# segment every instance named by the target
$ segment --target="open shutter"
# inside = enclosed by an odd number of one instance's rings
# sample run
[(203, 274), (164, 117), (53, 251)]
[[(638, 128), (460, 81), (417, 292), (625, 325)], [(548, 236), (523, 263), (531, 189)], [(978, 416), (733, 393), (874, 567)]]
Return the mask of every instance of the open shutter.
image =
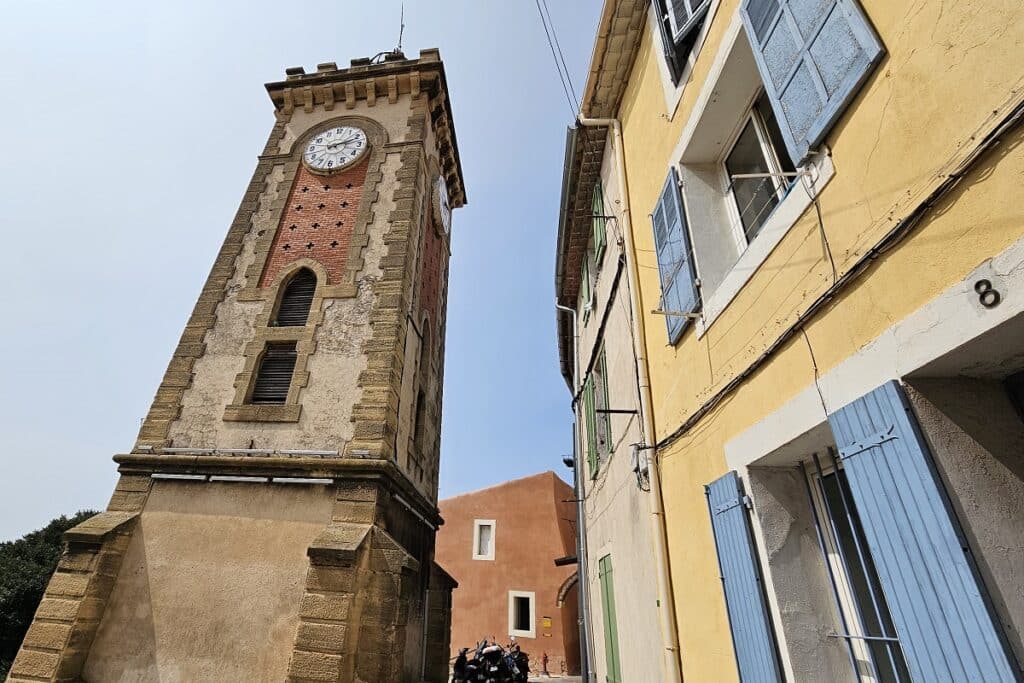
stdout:
[(597, 432), (593, 375), (591, 374), (587, 379), (584, 388), (584, 410), (587, 435), (587, 458), (590, 476), (594, 477), (597, 471), (599, 459), (598, 452)]
[(605, 208), (602, 185), (600, 181), (595, 183), (592, 198), (592, 226), (595, 256), (595, 263), (600, 270), (601, 259), (606, 245), (606, 225)]
[(738, 477), (734, 471), (730, 472), (705, 487), (735, 652), (741, 681), (745, 683), (774, 683), (782, 681), (778, 660), (774, 633), (767, 609), (761, 575), (747, 512), (747, 497), (743, 495)]
[(1005, 650), (1000, 631), (991, 617), (974, 564), (933, 465), (928, 448), (898, 382), (891, 381), (828, 416), (868, 544), (912, 678), (916, 681), (967, 681), (1008, 682), (1018, 680)]
[(622, 683), (622, 679), (617, 630), (617, 623), (612, 564), (610, 555), (599, 559), (599, 580), (601, 589), (602, 607), (604, 626), (606, 665), (606, 683)]
[(799, 165), (822, 140), (884, 53), (884, 48), (855, 0), (743, 0), (741, 14), (763, 82), (794, 163)]
[[(662, 293), (661, 300), (661, 310), (677, 313), (690, 313), (696, 311), (699, 306), (697, 290), (689, 239), (675, 171), (671, 168), (652, 216)], [(679, 315), (665, 315), (669, 341), (672, 345), (677, 342), (690, 319)]]

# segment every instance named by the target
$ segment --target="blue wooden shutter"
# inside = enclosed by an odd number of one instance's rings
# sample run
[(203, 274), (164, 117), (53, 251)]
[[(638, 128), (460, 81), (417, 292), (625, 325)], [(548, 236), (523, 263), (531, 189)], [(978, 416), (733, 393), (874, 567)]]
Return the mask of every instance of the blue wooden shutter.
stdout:
[(766, 605), (761, 575), (747, 512), (747, 500), (740, 487), (740, 481), (735, 472), (731, 471), (705, 487), (738, 667), (742, 683), (772, 683), (782, 681), (778, 660), (774, 633)]
[(740, 13), (763, 81), (794, 164), (802, 163), (830, 129), (884, 53), (884, 48), (855, 0), (744, 0)]
[(851, 491), (910, 672), (915, 681), (967, 681), (1008, 682), (1018, 680), (1006, 653), (1000, 632), (990, 614), (967, 547), (931, 461), (929, 450), (898, 383), (892, 380), (829, 416)]
[[(698, 307), (698, 297), (688, 234), (674, 167), (669, 173), (652, 216), (662, 293), (661, 310), (687, 313), (696, 311)], [(672, 345), (679, 339), (689, 320), (680, 316), (665, 316), (669, 341)]]

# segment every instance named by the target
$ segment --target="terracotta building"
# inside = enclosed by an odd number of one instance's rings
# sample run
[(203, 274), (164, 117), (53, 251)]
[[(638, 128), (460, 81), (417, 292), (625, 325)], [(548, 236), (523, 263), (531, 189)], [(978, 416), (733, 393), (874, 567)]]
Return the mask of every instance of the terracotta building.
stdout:
[(446, 523), (437, 533), (436, 560), (459, 584), (452, 597), (451, 656), (455, 657), (460, 647), (471, 647), (484, 637), (504, 644), (514, 638), (530, 656), (532, 673), (541, 672), (543, 656), (547, 654), (550, 674), (579, 673), (579, 631), (576, 565), (556, 567), (555, 559), (575, 556), (576, 516), (572, 488), (550, 471), (440, 501), (439, 507)]
[(67, 546), (12, 668), (9, 681), (119, 680), (440, 682), (446, 678), (451, 579), (433, 563), (435, 531), (441, 522), (436, 505), (451, 209), (466, 202), (444, 68), (437, 50), (425, 50), (414, 60), (398, 52), (352, 61), (350, 69), (324, 62), (312, 73), (290, 67), (284, 80), (266, 85), (275, 124), (131, 452), (115, 456), (121, 476), (107, 510), (66, 533)]

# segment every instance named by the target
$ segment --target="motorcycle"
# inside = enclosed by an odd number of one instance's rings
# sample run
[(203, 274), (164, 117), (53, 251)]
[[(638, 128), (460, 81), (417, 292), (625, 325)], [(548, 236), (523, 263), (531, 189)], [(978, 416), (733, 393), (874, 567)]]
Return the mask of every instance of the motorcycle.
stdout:
[(496, 643), (485, 639), (477, 643), (471, 658), (469, 654), (470, 648), (460, 649), (454, 663), (452, 683), (526, 683), (529, 675), (529, 658), (515, 642), (511, 643), (507, 649)]

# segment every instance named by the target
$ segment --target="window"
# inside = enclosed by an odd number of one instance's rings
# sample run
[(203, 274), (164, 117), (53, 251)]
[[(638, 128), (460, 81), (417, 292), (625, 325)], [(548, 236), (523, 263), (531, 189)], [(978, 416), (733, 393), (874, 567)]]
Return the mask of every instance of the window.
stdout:
[(317, 281), (315, 274), (308, 269), (302, 268), (289, 280), (281, 297), (277, 312), (272, 323), (275, 326), (304, 326), (307, 322), (316, 287)]
[(781, 176), (785, 173), (794, 173), (795, 169), (782, 142), (782, 135), (766, 96), (762, 93), (744, 119), (741, 130), (732, 147), (723, 159), (723, 165), (729, 189), (742, 231), (742, 243), (749, 243), (756, 237), (764, 223), (792, 185), (794, 178)]
[(608, 375), (605, 349), (602, 347), (593, 371), (594, 379), (594, 396), (596, 431), (596, 435), (599, 455), (601, 459), (605, 459), (611, 454), (611, 434), (609, 408)]
[(588, 251), (584, 256), (581, 272), (580, 290), (580, 294), (584, 316), (584, 325), (588, 321), (592, 306), (592, 285), (590, 273), (590, 252)]
[(846, 633), (838, 635), (846, 638), (855, 659), (868, 669), (867, 674), (873, 680), (885, 683), (910, 680), (903, 654), (891, 617), (846, 476), (832, 449), (827, 464), (816, 455), (804, 465), (810, 485), (809, 489), (826, 556), (825, 561), (833, 580)]
[(584, 418), (587, 436), (587, 459), (591, 478), (597, 475), (601, 462), (611, 455), (611, 434), (609, 408), (609, 397), (607, 379), (606, 351), (602, 348), (594, 367), (584, 386), (583, 403)]
[(658, 24), (661, 34), (666, 60), (674, 83), (678, 84), (683, 74), (689, 56), (694, 47), (710, 6), (710, 0), (656, 0), (655, 9), (658, 13)]
[(536, 636), (535, 629), (535, 593), (523, 591), (509, 591), (509, 636), (533, 638)]
[(254, 404), (284, 404), (287, 398), (296, 361), (296, 343), (292, 342), (268, 344), (263, 356), (260, 361), (254, 384), (250, 402)]
[(495, 528), (495, 520), (484, 520), (479, 519), (474, 520), (473, 541), (473, 560), (494, 560), (495, 556), (495, 540), (494, 536)]
[(592, 199), (592, 224), (595, 259), (596, 266), (599, 270), (606, 243), (606, 224), (607, 220), (605, 212), (605, 206), (602, 186), (599, 180), (594, 187)]

